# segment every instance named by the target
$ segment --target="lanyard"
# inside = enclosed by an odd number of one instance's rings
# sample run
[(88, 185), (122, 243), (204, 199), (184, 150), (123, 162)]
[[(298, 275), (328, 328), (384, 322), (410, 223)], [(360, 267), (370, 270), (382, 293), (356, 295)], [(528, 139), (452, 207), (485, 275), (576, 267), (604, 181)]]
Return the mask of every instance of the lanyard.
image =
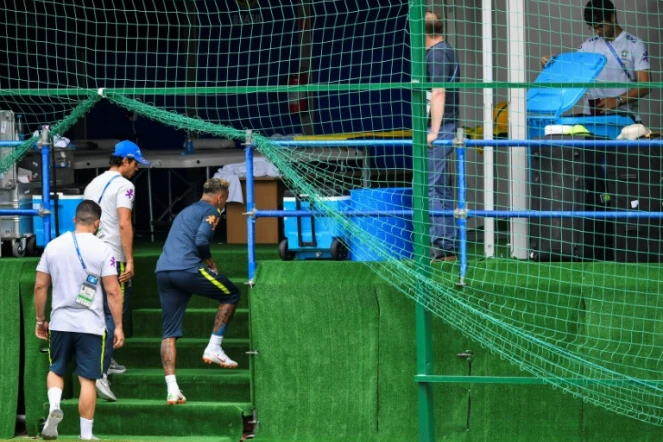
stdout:
[(80, 251), (76, 237), (75, 232), (71, 232), (72, 234), (73, 239), (76, 251), (79, 259), (84, 270), (86, 270), (86, 266)]
[(613, 47), (610, 43), (609, 41), (605, 40), (605, 42), (608, 47), (618, 62), (630, 81), (634, 82), (634, 80), (626, 67), (621, 59), (618, 55)]
[(103, 189), (101, 194), (98, 200), (98, 204), (100, 204), (101, 201), (105, 193), (105, 192), (109, 186), (115, 179), (120, 177), (120, 175), (117, 175), (112, 178), (111, 178)]

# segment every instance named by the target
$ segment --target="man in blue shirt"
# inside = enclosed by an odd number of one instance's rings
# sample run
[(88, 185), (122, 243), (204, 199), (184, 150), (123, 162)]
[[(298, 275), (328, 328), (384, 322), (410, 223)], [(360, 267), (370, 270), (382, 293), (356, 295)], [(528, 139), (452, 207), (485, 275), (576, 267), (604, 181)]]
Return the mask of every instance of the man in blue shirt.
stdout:
[(201, 200), (184, 209), (174, 220), (156, 267), (157, 282), (162, 309), (163, 321), (163, 334), (161, 348), (161, 357), (168, 390), (167, 401), (168, 405), (183, 404), (187, 401), (178, 387), (175, 376), (176, 350), (176, 340), (182, 336), (182, 321), (189, 300), (194, 293), (219, 301), (218, 308), (210, 341), (203, 354), (203, 361), (210, 364), (215, 363), (225, 368), (236, 368), (238, 364), (227, 356), (221, 347), (223, 335), (234, 314), (240, 295), (239, 290), (229, 279), (219, 273), (210, 251), (210, 242), (218, 224), (229, 194), (229, 183), (225, 180), (213, 178), (205, 182)]
[[(433, 88), (429, 95), (429, 107), (430, 129), (428, 136), (429, 153), (428, 170), (429, 200), (429, 210), (453, 210), (454, 206), (453, 190), (449, 168), (449, 159), (453, 150), (453, 146), (440, 146), (431, 144), (436, 140), (452, 140), (459, 123), (459, 93), (457, 89)], [(443, 22), (436, 13), (429, 11), (425, 14), (426, 48), (426, 57), (428, 81), (435, 83), (445, 83), (458, 82), (460, 77), (459, 64), (454, 50), (443, 37)], [(430, 259), (447, 261), (456, 259), (455, 248), (456, 230), (454, 216), (436, 216), (431, 218), (430, 234), (432, 246)]]

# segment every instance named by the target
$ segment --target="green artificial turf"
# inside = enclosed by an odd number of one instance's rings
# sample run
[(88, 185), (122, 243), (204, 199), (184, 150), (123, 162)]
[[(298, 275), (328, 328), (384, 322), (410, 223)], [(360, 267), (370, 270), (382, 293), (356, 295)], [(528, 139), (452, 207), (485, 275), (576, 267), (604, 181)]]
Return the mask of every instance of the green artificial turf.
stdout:
[[(0, 266), (0, 320), (0, 374), (0, 398), (2, 398), (2, 406), (0, 406), (0, 437), (11, 437), (14, 433), (16, 422), (16, 406), (18, 398), (19, 388), (20, 351), (21, 329), (19, 279), (15, 276), (21, 273), (24, 263), (20, 261), (6, 260)], [(34, 321), (29, 323), (34, 328)]]

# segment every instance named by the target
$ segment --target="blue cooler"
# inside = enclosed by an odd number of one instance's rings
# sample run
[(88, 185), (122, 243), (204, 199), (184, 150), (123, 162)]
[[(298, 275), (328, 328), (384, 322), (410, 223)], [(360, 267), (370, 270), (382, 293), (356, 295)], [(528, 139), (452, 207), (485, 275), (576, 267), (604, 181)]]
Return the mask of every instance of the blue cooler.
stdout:
[[(593, 135), (615, 139), (619, 136), (623, 127), (634, 124), (633, 118), (623, 114), (609, 114), (602, 116), (588, 116), (562, 117), (564, 113), (570, 110), (585, 94), (587, 88), (532, 88), (527, 91), (527, 113), (528, 139), (544, 138), (545, 134), (545, 127), (549, 125), (582, 125)], [(601, 54), (581, 52), (559, 54), (553, 57), (536, 79), (534, 83), (589, 83), (595, 80), (607, 63), (607, 58)]]
[[(345, 260), (348, 256), (348, 250), (346, 243), (345, 233), (334, 218), (320, 216), (322, 217), (284, 217), (284, 229), (286, 238), (279, 245), (279, 255), (284, 260), (291, 260), (295, 258), (302, 260), (307, 259), (313, 259), (330, 258), (336, 260)], [(307, 195), (300, 195), (296, 198), (293, 193), (288, 191), (284, 194), (283, 204), (284, 210), (317, 210), (326, 209), (340, 211), (349, 209), (349, 196), (325, 197), (318, 200), (317, 205), (312, 204)]]
[[(412, 217), (378, 216), (374, 217), (353, 217), (352, 223), (371, 236), (367, 238), (353, 237), (351, 241), (352, 261), (382, 261), (389, 258), (404, 259), (411, 259), (413, 255), (413, 245), (412, 238), (413, 230)], [(382, 189), (360, 189), (351, 191), (351, 210), (364, 212), (371, 211), (402, 210), (412, 210), (412, 188), (384, 188)], [(370, 249), (370, 244), (378, 244), (377, 248), (382, 249), (386, 247), (388, 251), (388, 256), (382, 256)]]
[[(77, 206), (84, 200), (83, 195), (68, 195), (58, 194), (58, 209), (59, 229), (60, 235), (76, 230), (73, 220), (75, 216)], [(36, 241), (37, 247), (43, 248), (45, 246), (44, 241), (44, 225), (42, 217), (36, 216), (34, 219), (34, 233), (36, 237)], [(55, 227), (54, 204), (53, 195), (51, 195), (51, 238), (55, 238), (56, 231)], [(42, 195), (33, 195), (32, 200), (33, 209), (42, 209)]]

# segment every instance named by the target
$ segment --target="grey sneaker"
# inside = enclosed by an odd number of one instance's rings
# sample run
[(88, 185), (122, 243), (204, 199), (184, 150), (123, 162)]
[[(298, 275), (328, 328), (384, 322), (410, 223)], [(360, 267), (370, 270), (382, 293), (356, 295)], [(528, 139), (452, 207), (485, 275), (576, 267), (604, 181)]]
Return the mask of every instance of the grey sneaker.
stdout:
[(104, 378), (96, 380), (96, 389), (98, 397), (99, 397), (105, 400), (113, 402), (117, 401), (117, 397), (113, 393), (110, 388), (110, 382), (104, 374)]
[(43, 428), (41, 435), (44, 440), (53, 440), (57, 439), (58, 435), (57, 429), (59, 422), (61, 422), (63, 418), (63, 412), (59, 409), (55, 409), (50, 412)]
[(116, 374), (121, 374), (126, 372), (126, 366), (121, 365), (113, 358), (111, 358), (111, 362), (108, 371), (107, 375)]

